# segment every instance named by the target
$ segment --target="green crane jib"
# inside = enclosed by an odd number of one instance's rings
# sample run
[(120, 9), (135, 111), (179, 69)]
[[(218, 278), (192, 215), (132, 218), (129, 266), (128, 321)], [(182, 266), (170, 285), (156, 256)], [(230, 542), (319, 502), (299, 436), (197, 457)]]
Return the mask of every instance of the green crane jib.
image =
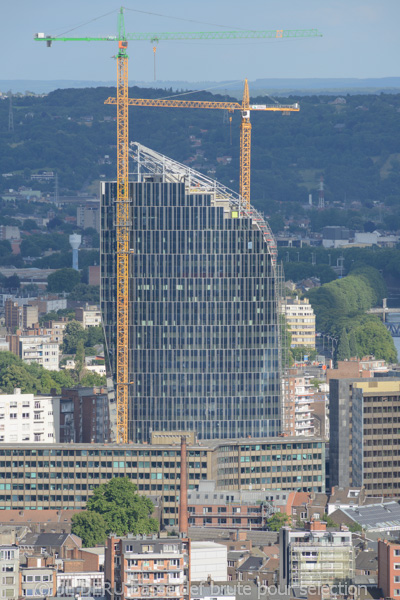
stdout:
[(275, 30), (255, 31), (251, 30), (233, 31), (209, 32), (173, 32), (151, 33), (140, 32), (106, 36), (100, 37), (62, 37), (46, 35), (42, 33), (35, 34), (35, 40), (42, 41), (46, 41), (49, 47), (54, 41), (109, 41), (113, 42), (124, 41), (146, 41), (155, 42), (172, 40), (176, 41), (183, 40), (246, 39), (261, 39), (319, 37), (323, 37), (317, 29), (308, 29), (306, 30)]

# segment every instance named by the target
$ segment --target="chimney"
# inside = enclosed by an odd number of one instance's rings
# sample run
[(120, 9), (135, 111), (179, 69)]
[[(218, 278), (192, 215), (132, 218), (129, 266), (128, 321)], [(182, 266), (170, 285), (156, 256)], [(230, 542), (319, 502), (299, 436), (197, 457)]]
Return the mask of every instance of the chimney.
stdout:
[(311, 531), (326, 531), (326, 523), (322, 521), (316, 520), (311, 520), (305, 523), (305, 529)]
[(180, 485), (180, 492), (179, 515), (179, 533), (186, 536), (188, 533), (188, 519), (187, 496), (187, 454), (186, 437), (182, 435), (181, 440), (181, 462)]

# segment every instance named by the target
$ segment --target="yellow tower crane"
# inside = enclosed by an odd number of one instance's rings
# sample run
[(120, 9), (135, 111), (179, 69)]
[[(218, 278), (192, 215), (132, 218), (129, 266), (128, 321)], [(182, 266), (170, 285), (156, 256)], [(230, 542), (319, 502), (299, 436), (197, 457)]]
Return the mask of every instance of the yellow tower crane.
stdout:
[[(125, 33), (124, 10), (121, 6), (118, 19), (118, 35), (98, 37), (70, 37), (46, 35), (42, 33), (35, 34), (35, 41), (44, 41), (49, 48), (55, 41), (97, 41), (118, 42), (117, 67), (117, 97), (114, 103), (117, 105), (117, 185), (116, 212), (117, 270), (117, 294), (116, 317), (117, 329), (115, 374), (117, 421), (116, 442), (121, 443), (128, 443), (128, 411), (129, 361), (129, 343), (128, 328), (129, 294), (128, 277), (129, 255), (129, 196), (128, 151), (129, 145), (128, 112), (129, 101), (128, 94), (128, 57), (127, 53), (128, 41), (150, 41), (155, 46), (160, 40), (265, 39), (272, 39), (314, 37), (322, 37), (317, 29), (301, 30), (280, 30), (258, 31), (248, 30), (212, 32), (174, 32), (152, 33)], [(250, 148), (250, 121), (246, 127), (242, 127), (243, 134), (243, 147)], [(247, 172), (250, 173), (250, 161), (247, 166)], [(241, 183), (245, 190), (246, 182)]]
[[(260, 105), (250, 104), (248, 82), (246, 78), (244, 86), (244, 90), (242, 104), (235, 102), (224, 102), (185, 100), (165, 99), (148, 99), (128, 98), (128, 104), (132, 106), (151, 107), (188, 108), (211, 109), (217, 109), (226, 110), (231, 113), (239, 109), (242, 115), (240, 133), (240, 188), (239, 192), (245, 209), (250, 210), (250, 176), (251, 154), (251, 132), (250, 111), (270, 111), (287, 113), (294, 112), (298, 112), (300, 108), (298, 103), (288, 105), (278, 104), (266, 105), (262, 104)], [(109, 97), (104, 104), (118, 104), (118, 98)]]

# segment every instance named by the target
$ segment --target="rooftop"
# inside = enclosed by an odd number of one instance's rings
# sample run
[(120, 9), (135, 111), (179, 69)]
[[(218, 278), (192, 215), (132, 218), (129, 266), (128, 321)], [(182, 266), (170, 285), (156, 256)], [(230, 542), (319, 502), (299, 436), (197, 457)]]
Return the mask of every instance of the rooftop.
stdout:
[(371, 505), (347, 508), (341, 508), (342, 512), (354, 521), (360, 524), (364, 530), (369, 531), (381, 532), (389, 531), (400, 530), (400, 504), (394, 500), (390, 502)]

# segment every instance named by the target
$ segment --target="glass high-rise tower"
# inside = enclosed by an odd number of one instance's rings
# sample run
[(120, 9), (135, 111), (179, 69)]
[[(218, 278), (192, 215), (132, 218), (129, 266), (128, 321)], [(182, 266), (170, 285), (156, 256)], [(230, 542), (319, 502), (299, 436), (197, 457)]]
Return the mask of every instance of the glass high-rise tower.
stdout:
[[(129, 439), (136, 442), (148, 441), (152, 431), (195, 430), (200, 439), (274, 436), (281, 432), (281, 359), (279, 333), (278, 280), (274, 240), (267, 224), (257, 211), (241, 208), (239, 197), (232, 191), (187, 167), (135, 143), (134, 156), (139, 169), (135, 180), (130, 187), (129, 328)], [(116, 300), (115, 182), (103, 182), (102, 187), (101, 216), (101, 299), (107, 347), (112, 370), (115, 374)]]

